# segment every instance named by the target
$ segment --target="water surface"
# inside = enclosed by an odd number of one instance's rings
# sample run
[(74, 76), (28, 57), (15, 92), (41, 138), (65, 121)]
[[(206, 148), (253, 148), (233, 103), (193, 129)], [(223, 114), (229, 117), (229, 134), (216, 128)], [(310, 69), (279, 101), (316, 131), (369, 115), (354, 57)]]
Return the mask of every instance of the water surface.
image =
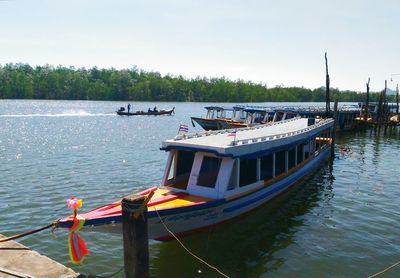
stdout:
[[(398, 211), (400, 201), (399, 164), (399, 130), (394, 130), (386, 135), (365, 131), (339, 134), (334, 163), (327, 163), (305, 182), (284, 195), (240, 219), (222, 227), (182, 239), (183, 243), (196, 254), (232, 277), (366, 277), (400, 260), (399, 229), (400, 215)], [(84, 209), (90, 209), (159, 183), (162, 177), (167, 154), (159, 149), (161, 141), (176, 136), (180, 123), (188, 123), (191, 131), (200, 129), (191, 127), (189, 116), (203, 116), (205, 103), (156, 103), (158, 109), (168, 109), (175, 106), (176, 116), (150, 116), (120, 117), (115, 114), (116, 109), (127, 104), (120, 102), (0, 100), (0, 233), (8, 235), (43, 226), (70, 213), (64, 201), (72, 195), (84, 199)], [(123, 266), (122, 239), (121, 235), (98, 233), (82, 233), (91, 252), (82, 265), (76, 266), (69, 263), (66, 231), (57, 230), (55, 239), (47, 231), (19, 240), (24, 244), (84, 274), (109, 275)], [(175, 241), (163, 243), (152, 241), (150, 245), (151, 277), (220, 277), (215, 271), (209, 269), (192, 257)], [(134, 111), (154, 107), (154, 103), (138, 102), (131, 104)], [(383, 277), (399, 277), (400, 270), (394, 269)], [(123, 277), (121, 273), (115, 277)]]

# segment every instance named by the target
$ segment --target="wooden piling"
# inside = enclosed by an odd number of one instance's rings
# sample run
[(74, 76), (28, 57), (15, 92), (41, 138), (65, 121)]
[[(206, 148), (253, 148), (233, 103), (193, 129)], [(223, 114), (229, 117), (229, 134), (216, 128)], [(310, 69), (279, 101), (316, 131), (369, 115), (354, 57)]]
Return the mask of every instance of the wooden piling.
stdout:
[(369, 110), (369, 92), (370, 88), (369, 86), (370, 82), (370, 78), (368, 78), (368, 82), (366, 83), (366, 87), (367, 91), (366, 94), (366, 100), (365, 109), (364, 120), (366, 124), (368, 122)]
[(326, 113), (325, 117), (327, 118), (331, 116), (330, 107), (330, 79), (328, 71), (328, 63), (327, 54), (325, 51), (325, 56), (326, 74)]
[(124, 253), (125, 277), (130, 278), (136, 278), (149, 277), (149, 261), (148, 238), (148, 231), (147, 212), (146, 197), (144, 196), (133, 195), (123, 198), (121, 203), (122, 209), (122, 219), (123, 239)]
[(384, 131), (384, 135), (388, 134), (387, 133), (387, 129), (388, 125), (387, 124), (389, 120), (389, 113), (390, 109), (387, 100), (387, 80), (385, 80), (385, 85), (383, 101), (383, 113)]
[(334, 158), (335, 149), (334, 151), (334, 149), (336, 133), (336, 129), (338, 122), (338, 101), (339, 100), (335, 99), (334, 106), (334, 123), (332, 133), (331, 151), (331, 160), (335, 159)]
[(399, 87), (397, 83), (396, 90), (396, 113), (398, 116), (399, 112)]

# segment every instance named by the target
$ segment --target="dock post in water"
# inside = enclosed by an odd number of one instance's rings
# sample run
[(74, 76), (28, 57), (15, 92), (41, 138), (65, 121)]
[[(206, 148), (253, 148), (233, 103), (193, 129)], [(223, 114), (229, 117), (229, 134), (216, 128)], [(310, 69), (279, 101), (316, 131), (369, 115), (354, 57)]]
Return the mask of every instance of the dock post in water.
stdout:
[(326, 113), (325, 117), (328, 118), (331, 116), (330, 105), (330, 79), (328, 71), (328, 65), (327, 52), (325, 52), (325, 57), (326, 75)]
[(368, 123), (369, 111), (369, 92), (370, 88), (369, 86), (370, 82), (370, 78), (369, 76), (368, 81), (366, 84), (366, 90), (367, 88), (366, 97), (365, 110), (364, 119), (365, 123)]
[(397, 83), (396, 90), (396, 115), (400, 114), (399, 113), (399, 87)]
[(335, 142), (336, 132), (336, 128), (338, 120), (338, 101), (339, 100), (335, 99), (334, 106), (334, 123), (332, 132), (331, 153), (331, 161), (333, 161), (334, 157), (334, 152), (335, 152), (334, 148)]
[(122, 207), (122, 223), (123, 235), (124, 257), (124, 261), (125, 277), (130, 278), (136, 278), (149, 277), (149, 261), (148, 238), (148, 230), (146, 196), (131, 195), (122, 199), (121, 205)]
[(385, 80), (385, 85), (383, 101), (383, 110), (382, 108), (383, 113), (384, 131), (384, 135), (388, 134), (387, 133), (387, 130), (389, 118), (389, 113), (390, 109), (387, 102), (387, 80)]

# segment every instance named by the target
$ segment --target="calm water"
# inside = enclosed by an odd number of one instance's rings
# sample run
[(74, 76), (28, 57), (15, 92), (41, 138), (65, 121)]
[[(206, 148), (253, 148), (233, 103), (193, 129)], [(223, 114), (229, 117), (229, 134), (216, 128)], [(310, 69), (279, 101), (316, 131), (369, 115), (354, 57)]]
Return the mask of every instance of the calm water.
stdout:
[[(341, 134), (337, 140), (342, 149), (337, 148), (336, 157), (332, 165), (326, 164), (307, 181), (269, 204), (228, 225), (183, 239), (186, 246), (196, 254), (232, 277), (366, 277), (400, 260), (400, 215), (399, 211), (400, 197), (399, 164), (400, 137), (398, 130), (386, 136), (368, 131)], [(176, 107), (176, 116), (155, 116), (119, 117), (113, 112), (119, 107), (127, 104), (119, 102), (0, 100), (0, 233), (8, 235), (43, 226), (70, 213), (64, 201), (71, 196), (83, 198), (85, 211), (158, 183), (161, 179), (167, 154), (159, 150), (161, 140), (175, 136), (181, 121), (190, 125), (190, 116), (205, 114), (204, 103), (157, 103), (158, 110)], [(84, 274), (106, 275), (117, 271), (123, 264), (122, 239), (120, 235), (97, 233), (81, 233), (86, 241), (91, 253), (80, 267), (69, 263), (66, 232), (58, 228), (55, 239), (47, 231), (19, 240), (24, 244)], [(190, 256), (174, 241), (164, 243), (150, 242), (151, 277), (219, 277), (217, 273), (209, 269)], [(146, 110), (155, 103), (133, 103), (133, 110)], [(383, 277), (399, 277), (400, 269), (394, 269)]]

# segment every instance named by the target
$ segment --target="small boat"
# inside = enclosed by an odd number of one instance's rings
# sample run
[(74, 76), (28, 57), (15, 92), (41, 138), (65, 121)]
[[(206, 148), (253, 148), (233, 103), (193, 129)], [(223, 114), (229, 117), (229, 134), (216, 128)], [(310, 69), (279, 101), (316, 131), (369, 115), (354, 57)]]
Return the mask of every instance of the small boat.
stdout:
[(146, 115), (170, 115), (175, 114), (175, 110), (174, 112), (175, 107), (169, 110), (159, 110), (153, 111), (155, 110), (144, 111), (126, 112), (124, 107), (120, 107), (120, 109), (115, 112), (119, 115), (126, 116)]
[[(148, 210), (148, 230), (150, 239), (163, 240), (171, 239), (171, 234), (164, 228), (163, 223), (176, 235), (187, 235), (212, 226), (224, 223), (252, 210), (267, 202), (302, 181), (319, 167), (330, 155), (332, 132), (334, 121), (330, 119), (314, 119), (298, 117), (248, 128), (212, 131), (202, 133), (178, 135), (173, 139), (163, 141), (160, 149), (169, 152), (169, 154), (161, 184), (138, 193), (140, 195), (154, 194), (147, 206)], [(85, 219), (84, 230), (92, 230), (122, 233), (121, 223), (122, 219), (121, 200), (78, 215)], [(59, 227), (70, 228), (74, 219), (72, 215), (60, 221)]]

